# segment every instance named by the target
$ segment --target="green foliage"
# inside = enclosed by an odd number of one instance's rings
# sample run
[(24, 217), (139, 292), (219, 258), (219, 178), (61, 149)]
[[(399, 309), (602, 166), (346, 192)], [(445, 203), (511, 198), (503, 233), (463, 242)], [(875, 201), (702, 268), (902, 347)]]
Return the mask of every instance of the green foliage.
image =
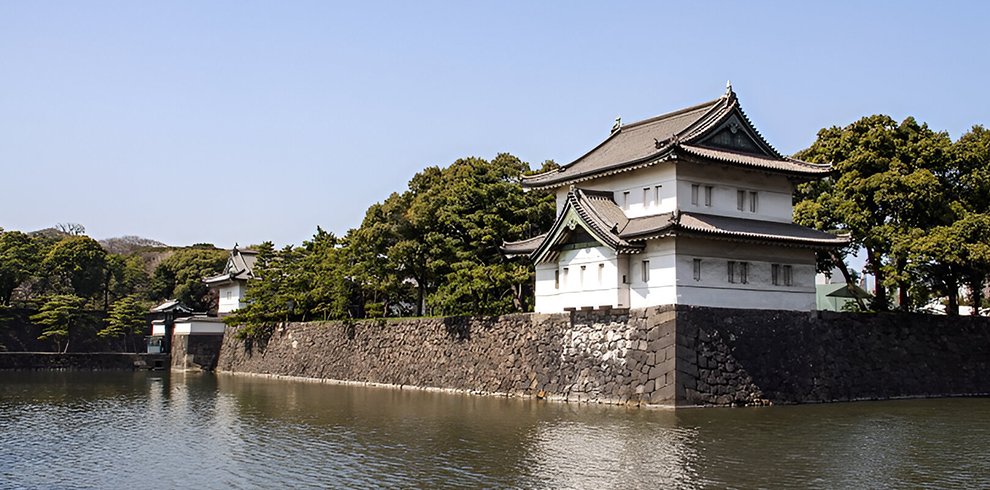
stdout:
[[(978, 125), (953, 144), (946, 133), (934, 131), (910, 118), (898, 124), (887, 116), (868, 116), (844, 128), (833, 127), (820, 130), (816, 143), (795, 156), (809, 161), (834, 163), (836, 173), (832, 178), (799, 186), (795, 199), (794, 216), (797, 223), (825, 230), (839, 229), (851, 232), (854, 246), (863, 248), (867, 255), (867, 268), (876, 276), (877, 292), (872, 308), (879, 310), (889, 309), (888, 290), (897, 287), (901, 309), (921, 308), (933, 295), (948, 297), (948, 312), (957, 313), (959, 288), (966, 284), (978, 297), (990, 272), (990, 206), (990, 134)], [(841, 262), (846, 251), (841, 251), (826, 261)]]
[(39, 247), (29, 235), (18, 231), (5, 232), (0, 229), (0, 306), (9, 305), (14, 290), (22, 283), (39, 270), (42, 258), (39, 254)]
[(222, 272), (229, 255), (227, 251), (211, 248), (188, 248), (178, 250), (160, 263), (154, 271), (150, 284), (152, 300), (161, 301), (175, 298), (196, 311), (206, 311), (211, 307), (212, 300), (209, 289), (203, 281), (205, 277), (213, 276)]
[(48, 253), (43, 264), (53, 280), (56, 291), (65, 292), (70, 292), (77, 296), (87, 299), (97, 298), (103, 291), (106, 274), (107, 254), (98, 242), (86, 236), (74, 235), (65, 238), (54, 245)]
[[(507, 261), (498, 249), (502, 242), (532, 236), (549, 227), (556, 213), (553, 197), (547, 193), (523, 191), (519, 183), (520, 176), (531, 171), (527, 164), (508, 154), (501, 154), (491, 161), (471, 157), (458, 160), (445, 169), (430, 167), (413, 177), (406, 192), (392, 195), (384, 202), (370, 207), (360, 228), (348, 234), (347, 245), (353, 259), (352, 275), (370, 305), (387, 316), (406, 314), (401, 305), (408, 305), (412, 299), (416, 314), (496, 314), (531, 309), (532, 267)], [(415, 297), (410, 299), (410, 287), (415, 289)], [(546, 162), (543, 168), (552, 168), (553, 162)]]
[[(270, 242), (259, 246), (254, 272), (257, 279), (248, 283), (246, 306), (225, 319), (228, 324), (242, 326), (238, 334), (241, 338), (259, 340), (267, 338), (278, 323), (293, 320), (366, 318), (432, 314), (479, 314), (492, 315), (532, 308), (533, 270), (529, 264), (506, 261), (499, 248), (503, 241), (530, 237), (549, 227), (556, 215), (553, 195), (539, 192), (523, 192), (518, 179), (531, 168), (512, 155), (501, 154), (491, 161), (475, 158), (459, 159), (447, 168), (428, 167), (410, 179), (408, 189), (370, 207), (360, 227), (349, 231), (342, 240), (318, 228), (314, 237), (300, 246), (276, 250)], [(547, 161), (543, 168), (552, 168), (556, 164)]]
[(143, 335), (147, 329), (147, 315), (150, 307), (134, 295), (121, 298), (113, 303), (105, 320), (106, 326), (96, 334), (104, 338), (117, 338), (132, 335)]
[(83, 308), (86, 302), (84, 298), (73, 295), (52, 295), (45, 300), (39, 312), (29, 318), (44, 328), (38, 340), (54, 340), (58, 351), (67, 352), (69, 344), (70, 333), (84, 318)]
[(909, 281), (907, 266), (909, 258), (903, 247), (904, 237), (914, 235), (917, 231), (940, 223), (945, 214), (945, 189), (938, 177), (944, 172), (950, 161), (951, 140), (945, 132), (936, 132), (910, 118), (899, 124), (887, 116), (877, 115), (863, 118), (844, 128), (832, 127), (819, 132), (817, 141), (809, 148), (797, 154), (797, 158), (815, 162), (832, 162), (836, 170), (835, 177), (822, 182), (805, 185), (800, 190), (801, 200), (795, 206), (795, 222), (824, 229), (842, 228), (852, 233), (853, 243), (866, 249), (869, 270), (877, 277), (878, 290), (873, 307), (879, 310), (887, 310), (886, 288), (897, 285), (904, 291)]

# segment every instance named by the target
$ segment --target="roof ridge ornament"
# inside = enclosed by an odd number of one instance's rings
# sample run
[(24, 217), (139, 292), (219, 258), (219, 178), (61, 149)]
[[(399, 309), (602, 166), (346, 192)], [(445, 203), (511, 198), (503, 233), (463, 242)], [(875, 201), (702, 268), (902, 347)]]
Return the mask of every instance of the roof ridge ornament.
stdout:
[(733, 93), (732, 85), (731, 84), (731, 80), (727, 80), (726, 85), (726, 94), (724, 95), (728, 96)]
[(617, 116), (613, 125), (611, 129), (610, 135), (618, 131), (622, 128), (621, 116)]

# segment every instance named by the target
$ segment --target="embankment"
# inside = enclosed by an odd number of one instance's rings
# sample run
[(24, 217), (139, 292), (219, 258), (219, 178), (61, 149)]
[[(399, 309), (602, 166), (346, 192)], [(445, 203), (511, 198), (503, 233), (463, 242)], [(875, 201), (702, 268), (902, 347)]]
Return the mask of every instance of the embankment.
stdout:
[(799, 403), (916, 397), (990, 394), (990, 319), (896, 314), (874, 315), (745, 310), (667, 306), (635, 310), (580, 311), (562, 314), (521, 314), (490, 318), (456, 318), (292, 324), (281, 326), (264, 345), (237, 340), (230, 327), (223, 341), (217, 367), (218, 371), (423, 388), (434, 388), (582, 402), (676, 406)]

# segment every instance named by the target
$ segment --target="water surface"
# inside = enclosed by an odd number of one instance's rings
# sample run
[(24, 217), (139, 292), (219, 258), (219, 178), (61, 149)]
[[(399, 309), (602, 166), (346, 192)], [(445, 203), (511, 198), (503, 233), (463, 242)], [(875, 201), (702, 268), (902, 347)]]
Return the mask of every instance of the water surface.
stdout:
[(0, 372), (0, 488), (378, 488), (383, 487), (704, 488), (990, 487), (990, 398), (892, 401), (760, 408), (649, 410), (297, 382), (225, 375), (189, 375), (157, 373)]

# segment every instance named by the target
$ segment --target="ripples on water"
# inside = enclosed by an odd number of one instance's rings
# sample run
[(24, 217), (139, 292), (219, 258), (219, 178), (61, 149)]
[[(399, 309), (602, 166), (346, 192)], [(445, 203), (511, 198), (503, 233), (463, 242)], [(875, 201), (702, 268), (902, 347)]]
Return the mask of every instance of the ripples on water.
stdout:
[(349, 387), (226, 376), (143, 373), (56, 373), (0, 372), (0, 488), (379, 488), (383, 487), (664, 488), (734, 487), (739, 488), (990, 487), (990, 399), (923, 400), (746, 409), (644, 410), (369, 388)]

